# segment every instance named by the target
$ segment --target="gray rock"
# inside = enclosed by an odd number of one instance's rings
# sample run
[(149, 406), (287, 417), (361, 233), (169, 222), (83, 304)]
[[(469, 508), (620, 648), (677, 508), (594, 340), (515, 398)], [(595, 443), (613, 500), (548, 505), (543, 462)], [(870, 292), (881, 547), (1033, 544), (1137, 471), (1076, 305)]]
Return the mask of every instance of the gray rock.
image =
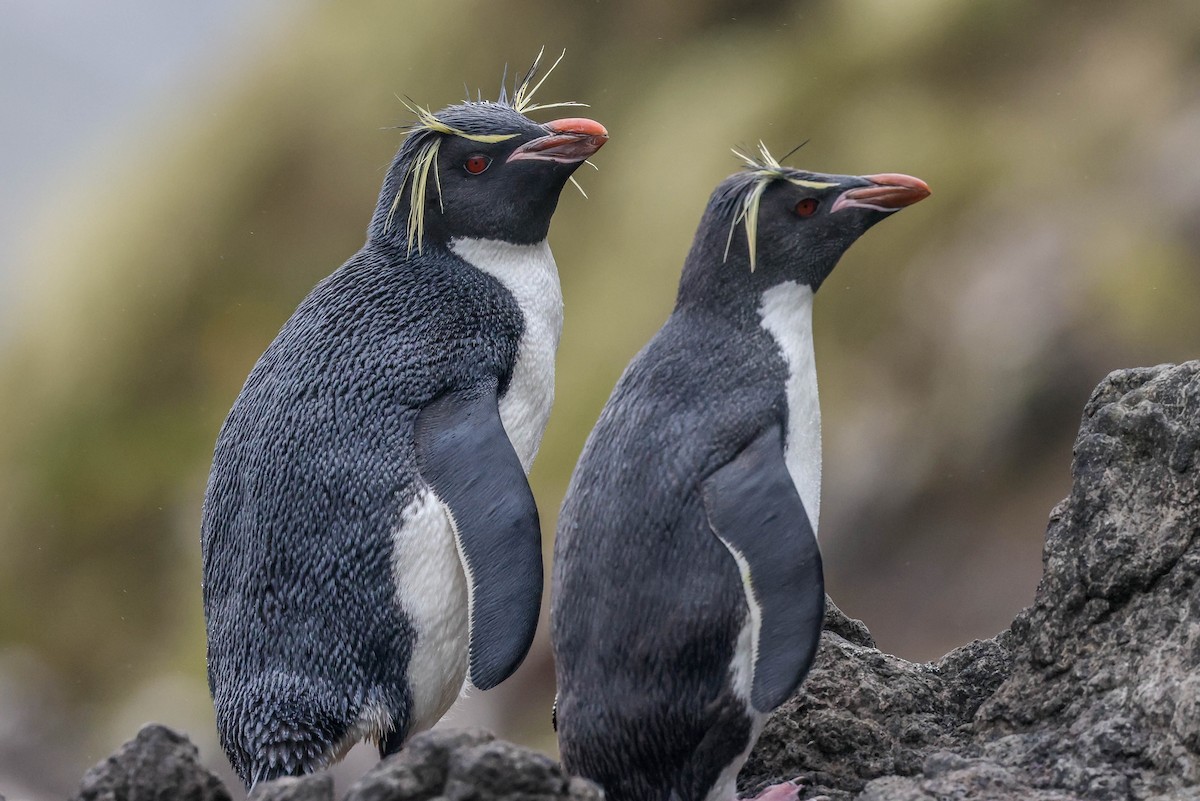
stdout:
[(741, 785), (755, 791), (784, 779), (799, 778), (808, 786), (807, 796), (825, 794), (836, 801), (851, 797), (873, 779), (891, 775), (909, 776), (919, 773), (929, 752), (957, 746), (976, 709), (1007, 674), (1010, 655), (1002, 639), (975, 642), (954, 651), (935, 664), (916, 664), (846, 640), (834, 631), (849, 629), (848, 621), (831, 604), (818, 657), (800, 692), (771, 717), (742, 773)]
[(567, 777), (558, 764), (545, 755), (495, 739), (490, 733), (477, 729), (429, 731), (415, 736), (401, 752), (380, 763), (351, 788), (344, 801), (424, 801), (428, 799), (451, 801), (554, 801), (559, 798), (580, 801), (599, 801), (601, 796), (596, 786), (581, 779)]
[(425, 732), (412, 738), (402, 751), (381, 762), (351, 787), (344, 801), (422, 801), (441, 795), (446, 783), (450, 758), (455, 751), (491, 742), (495, 736), (481, 729), (457, 729)]
[[(1114, 373), (1091, 395), (1076, 443), (1072, 493), (1052, 514), (1044, 554), (1045, 572), (1032, 607), (1017, 618), (1011, 630), (1018, 643), (1010, 675), (981, 707), (973, 728), (985, 751), (1012, 764), (1025, 764), (1039, 786), (1053, 786), (1098, 799), (1164, 795), (1200, 784), (1200, 365), (1200, 361), (1188, 364)], [(1003, 737), (1003, 743), (989, 748), (990, 741)]]
[(334, 784), (332, 776), (322, 773), (299, 777), (287, 777), (257, 785), (248, 797), (252, 801), (334, 801)]
[(451, 758), (448, 778), (444, 794), (451, 801), (483, 801), (488, 798), (497, 801), (549, 801), (568, 798), (570, 793), (568, 779), (559, 764), (542, 754), (518, 747), (506, 742), (498, 741), (457, 751)]
[(197, 748), (183, 735), (159, 724), (150, 724), (143, 727), (134, 739), (126, 743), (114, 754), (92, 768), (86, 773), (74, 798), (78, 801), (231, 801), (230, 795), (219, 779), (199, 762)]
[(941, 764), (926, 763), (923, 775), (916, 777), (891, 776), (871, 781), (857, 798), (861, 801), (946, 801), (962, 799), (987, 799), (995, 801), (1020, 798), (1032, 801), (1076, 801), (1076, 796), (1055, 790), (1034, 789), (1022, 771), (982, 759), (966, 759), (941, 752)]
[(1052, 511), (1044, 551), (1045, 572), (1032, 605), (995, 639), (971, 643), (930, 664), (913, 664), (876, 651), (836, 609), (830, 609), (817, 662), (801, 691), (771, 718), (740, 779), (748, 791), (796, 775), (808, 781), (802, 797), (902, 801), (909, 799), (1139, 799), (1197, 799), (1200, 768), (1200, 362), (1114, 372), (1101, 383), (1087, 403), (1075, 448), (1072, 492)]

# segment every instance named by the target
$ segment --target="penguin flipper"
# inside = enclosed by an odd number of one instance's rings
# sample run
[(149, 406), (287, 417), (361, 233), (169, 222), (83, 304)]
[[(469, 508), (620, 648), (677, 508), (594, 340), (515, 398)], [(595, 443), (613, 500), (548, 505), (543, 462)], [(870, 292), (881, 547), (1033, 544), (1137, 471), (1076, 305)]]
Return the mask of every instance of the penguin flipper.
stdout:
[(751, 702), (755, 709), (766, 714), (784, 702), (804, 679), (816, 654), (823, 623), (825, 599), (821, 556), (811, 522), (786, 466), (781, 429), (776, 424), (761, 433), (735, 457), (703, 482), (704, 504), (711, 529), (733, 556), (740, 571), (752, 617), (757, 612), (758, 621)]
[(523, 660), (533, 640), (539, 614), (542, 589), (542, 543), (537, 509), (524, 470), (500, 420), (496, 387), (481, 390), (450, 391), (419, 410), (414, 428), (418, 472), (450, 512), (454, 533), (470, 589), (469, 679), (476, 688), (491, 689), (512, 674)]

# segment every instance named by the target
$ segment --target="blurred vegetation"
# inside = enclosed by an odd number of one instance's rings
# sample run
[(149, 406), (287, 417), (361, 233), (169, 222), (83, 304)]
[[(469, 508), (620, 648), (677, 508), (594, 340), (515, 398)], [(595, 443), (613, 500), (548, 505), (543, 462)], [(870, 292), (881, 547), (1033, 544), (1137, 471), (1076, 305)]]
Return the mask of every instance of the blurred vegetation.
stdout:
[[(932, 185), (934, 197), (879, 227), (853, 248), (820, 294), (816, 322), (825, 421), (826, 485), (822, 531), (831, 593), (848, 612), (865, 618), (885, 647), (921, 659), (1001, 628), (1030, 596), (1040, 571), (1040, 536), (1051, 505), (1067, 491), (1070, 442), (1087, 392), (1110, 369), (1200, 356), (1200, 4), (1184, 0), (1154, 5), (1030, 0), (795, 2), (612, 0), (584, 3), (374, 2), (307, 5), (237, 65), (214, 66), (213, 87), (165, 119), (146, 120), (146, 133), (58, 197), (31, 238), (12, 335), (0, 352), (0, 719), (0, 773), (62, 795), (85, 769), (151, 717), (188, 728), (219, 765), (205, 685), (198, 547), (199, 510), (214, 436), (248, 369), (307, 290), (358, 248), (406, 114), (396, 94), (438, 107), (460, 99), (464, 82), (494, 94), (503, 64), (525, 65), (542, 44), (568, 52), (541, 99), (583, 99), (613, 138), (580, 177), (591, 199), (566, 191), (551, 232), (567, 305), (554, 412), (533, 476), (549, 544), (557, 508), (579, 449), (621, 368), (670, 312), (679, 267), (708, 192), (737, 165), (727, 148), (762, 138), (778, 153), (809, 139), (792, 163), (831, 173), (912, 172)], [(468, 702), (505, 735), (551, 750), (552, 673), (542, 631), (540, 648), (506, 687)]]

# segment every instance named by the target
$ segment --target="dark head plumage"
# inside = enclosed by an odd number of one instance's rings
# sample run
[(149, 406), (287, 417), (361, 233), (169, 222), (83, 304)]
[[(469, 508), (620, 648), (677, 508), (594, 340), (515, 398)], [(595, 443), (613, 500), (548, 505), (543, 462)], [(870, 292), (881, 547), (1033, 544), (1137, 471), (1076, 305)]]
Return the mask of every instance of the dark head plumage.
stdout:
[[(394, 160), (372, 226), (372, 236), (380, 237), (393, 230), (397, 213), (406, 206), (407, 220), (404, 229), (408, 252), (423, 249), (429, 198), (436, 197), (438, 212), (446, 211), (439, 157), (447, 142), (455, 140), (476, 145), (488, 159), (489, 167), (494, 156), (503, 155), (508, 160), (531, 160), (552, 161), (570, 168), (558, 170), (563, 182), (573, 179), (570, 172), (605, 142), (608, 134), (597, 122), (581, 119), (561, 120), (541, 125), (530, 120), (525, 114), (550, 108), (587, 105), (573, 100), (542, 104), (534, 102), (535, 94), (562, 59), (565, 50), (540, 79), (536, 79), (543, 51), (539, 53), (530, 68), (509, 92), (503, 80), (498, 100), (469, 99), (434, 112), (409, 100), (401, 100), (417, 119), (405, 127), (406, 138)], [(556, 201), (559, 186), (549, 185)], [(529, 147), (535, 140), (542, 140), (540, 145)]]
[(773, 181), (785, 181), (797, 186), (820, 190), (832, 188), (838, 184), (823, 180), (829, 177), (785, 166), (772, 156), (764, 143), (759, 141), (759, 156), (751, 156), (735, 148), (731, 152), (745, 163), (743, 170), (733, 175), (719, 186), (713, 197), (713, 202), (731, 219), (725, 253), (726, 259), (737, 223), (744, 222), (749, 252), (750, 267), (753, 272), (756, 263), (757, 225), (762, 194)]
[[(709, 298), (718, 303), (731, 294), (756, 297), (762, 289), (780, 280), (798, 280), (816, 290), (845, 250), (870, 227), (898, 209), (921, 200), (930, 192), (921, 180), (898, 174), (857, 176), (823, 174), (782, 165), (760, 141), (757, 154), (751, 155), (734, 148), (733, 153), (744, 163), (742, 169), (725, 179), (712, 193), (680, 283), (681, 298)], [(725, 266), (727, 262), (748, 265), (750, 276)], [(744, 226), (745, 239), (739, 242), (738, 225)]]

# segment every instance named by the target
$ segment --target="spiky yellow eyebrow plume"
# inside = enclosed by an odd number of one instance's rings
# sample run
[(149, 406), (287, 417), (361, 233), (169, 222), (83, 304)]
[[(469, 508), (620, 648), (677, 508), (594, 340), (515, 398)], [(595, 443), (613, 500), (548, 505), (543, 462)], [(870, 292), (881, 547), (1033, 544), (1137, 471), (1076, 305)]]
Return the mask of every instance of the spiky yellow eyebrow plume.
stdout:
[(432, 167), (438, 192), (439, 206), (441, 207), (440, 177), (436, 164), (437, 154), (442, 140), (438, 137), (431, 137), (414, 156), (409, 168), (393, 203), (389, 215), (389, 222), (399, 204), (405, 182), (409, 182), (410, 196), (409, 219), (407, 229), (407, 247), (410, 254), (415, 241), (419, 253), (423, 244), (424, 222), (424, 204), (429, 174)]
[(442, 134), (455, 136), (482, 143), (497, 143), (516, 137), (520, 133), (494, 134), (472, 134), (451, 126), (440, 119), (428, 109), (420, 106), (405, 99), (400, 100), (409, 111), (417, 117), (417, 121), (409, 129), (410, 133), (422, 130), (427, 130)]
[[(410, 255), (415, 241), (418, 252), (422, 250), (424, 227), (425, 195), (429, 173), (432, 168), (440, 206), (443, 210), (437, 156), (441, 141), (441, 136), (433, 136), (423, 143), (413, 158), (389, 211), (385, 224), (390, 227), (402, 196), (405, 184), (409, 183), (410, 199), (407, 242)], [(565, 49), (535, 85), (533, 81), (544, 52), (543, 46), (521, 81), (515, 87), (510, 102), (503, 84), (498, 102), (522, 114), (557, 107), (587, 107), (584, 103), (569, 101), (545, 104), (533, 103), (534, 95), (565, 56)], [(417, 119), (406, 131), (409, 136), (431, 132), (436, 134), (457, 136), (468, 140), (488, 144), (502, 142), (520, 135), (520, 133), (472, 134), (450, 125), (439, 118), (427, 108), (403, 98), (398, 98)], [(586, 193), (573, 177), (568, 178), (586, 199)]]
[[(557, 67), (565, 55), (565, 48), (559, 56), (537, 83), (531, 86), (545, 49), (543, 45), (520, 84), (515, 88), (510, 104), (513, 109), (520, 113), (525, 114), (534, 111), (560, 107), (587, 107), (587, 104), (575, 101), (567, 101), (545, 104), (539, 104), (533, 103), (534, 95)], [(500, 102), (505, 102), (503, 96)]]
[[(576, 101), (566, 101), (544, 104), (533, 103), (534, 95), (553, 72), (565, 56), (565, 48), (537, 83), (532, 84), (545, 50), (543, 45), (523, 78), (515, 87), (511, 101), (505, 96), (502, 86), (500, 102), (507, 103), (518, 113), (527, 114), (533, 111), (562, 107), (587, 107), (587, 104)], [(573, 175), (567, 178), (586, 200), (588, 195)], [(584, 162), (597, 169), (591, 162)]]
[(787, 168), (783, 167), (780, 163), (769, 151), (764, 142), (760, 140), (758, 158), (748, 155), (735, 148), (731, 148), (732, 153), (744, 162), (747, 168), (754, 177), (754, 184), (744, 195), (737, 211), (731, 221), (725, 252), (723, 258), (727, 259), (735, 228), (739, 222), (744, 222), (747, 238), (750, 269), (754, 271), (756, 264), (756, 250), (757, 226), (761, 200), (763, 194), (770, 183), (776, 180), (784, 180), (794, 185), (812, 189), (826, 189), (834, 187), (836, 183), (820, 182), (800, 178)]

